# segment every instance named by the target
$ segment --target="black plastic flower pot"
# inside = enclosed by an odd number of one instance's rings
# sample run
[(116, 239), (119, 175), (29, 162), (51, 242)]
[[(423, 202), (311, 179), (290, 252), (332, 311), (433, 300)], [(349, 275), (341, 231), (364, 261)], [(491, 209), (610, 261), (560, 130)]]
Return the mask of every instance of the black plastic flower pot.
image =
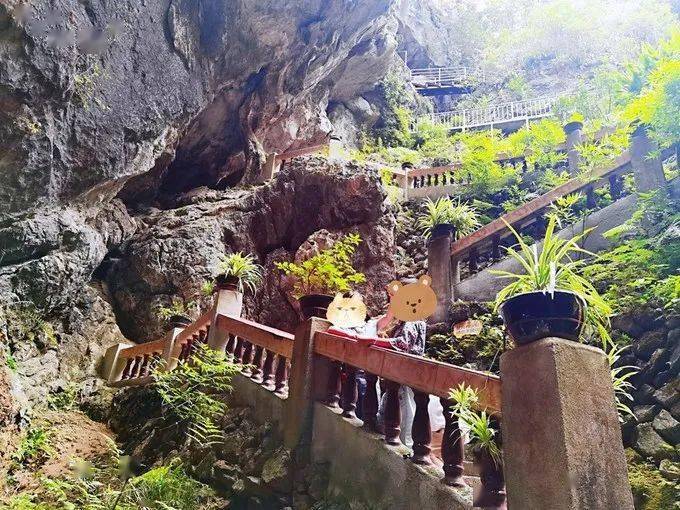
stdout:
[(217, 290), (231, 290), (238, 291), (239, 278), (232, 276), (227, 276), (223, 274), (215, 277), (215, 285)]
[(184, 328), (192, 323), (191, 318), (185, 315), (176, 314), (169, 317), (168, 320), (169, 325), (174, 328)]
[(333, 296), (322, 294), (312, 294), (299, 297), (299, 301), (304, 319), (307, 319), (314, 317), (325, 318), (328, 307), (333, 300)]
[(431, 239), (433, 239), (446, 236), (446, 235), (450, 235), (452, 239), (455, 239), (456, 227), (452, 224), (444, 223), (442, 224), (438, 224), (433, 227), (431, 233)]
[(575, 131), (583, 128), (583, 123), (580, 121), (571, 121), (565, 125), (563, 129), (566, 134), (570, 134)]
[(530, 292), (517, 295), (503, 302), (499, 310), (509, 335), (519, 345), (527, 344), (548, 337), (555, 337), (578, 341), (584, 326), (586, 307), (585, 301), (577, 294), (566, 291), (556, 291), (552, 294), (540, 292)]

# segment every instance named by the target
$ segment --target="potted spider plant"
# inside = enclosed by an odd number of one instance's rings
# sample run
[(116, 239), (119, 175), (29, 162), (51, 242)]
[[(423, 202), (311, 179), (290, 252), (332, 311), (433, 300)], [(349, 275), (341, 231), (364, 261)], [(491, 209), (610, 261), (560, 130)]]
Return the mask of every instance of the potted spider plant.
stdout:
[(218, 267), (220, 273), (215, 279), (215, 285), (218, 290), (236, 290), (243, 293), (246, 289), (252, 293), (255, 293), (257, 287), (261, 282), (263, 278), (263, 268), (255, 262), (254, 257), (249, 254), (245, 255), (241, 252), (236, 252), (227, 255), (223, 255)]
[(479, 396), (478, 391), (462, 382), (458, 387), (450, 390), (449, 397), (453, 404), (452, 415), (462, 423), (468, 431), (469, 443), (472, 449), (473, 460), (483, 484), (486, 489), (476, 497), (474, 503), (474, 507), (495, 507), (500, 503), (497, 499), (504, 489), (504, 482), (503, 471), (501, 467), (502, 457), (498, 439), (498, 431), (492, 426), (492, 417), (485, 411), (477, 411)]
[(454, 240), (469, 234), (475, 230), (481, 225), (478, 214), (474, 207), (459, 201), (455, 204), (449, 197), (441, 197), (434, 201), (428, 198), (425, 204), (425, 209), (418, 219), (418, 226), (423, 230), (423, 234), (426, 239), (442, 237), (450, 234)]
[(352, 284), (359, 284), (365, 282), (365, 274), (356, 271), (352, 265), (351, 260), (356, 248), (361, 241), (361, 237), (357, 234), (348, 234), (334, 243), (332, 246), (301, 262), (277, 262), (275, 266), (293, 281), (293, 296), (299, 301), (304, 319), (314, 316), (324, 317), (335, 293), (350, 291)]
[(159, 318), (166, 322), (170, 327), (177, 328), (183, 328), (191, 324), (192, 320), (190, 314), (190, 310), (196, 305), (193, 301), (186, 303), (181, 298), (173, 298), (169, 305), (160, 305), (157, 307), (157, 311)]
[(534, 245), (530, 247), (512, 227), (508, 225), (516, 239), (518, 248), (508, 248), (508, 254), (520, 264), (523, 272), (519, 273), (492, 270), (497, 277), (514, 280), (496, 294), (495, 309), (500, 312), (509, 334), (516, 343), (522, 345), (547, 337), (556, 337), (578, 341), (587, 320), (601, 332), (611, 311), (597, 291), (578, 271), (585, 262), (575, 256), (594, 255), (578, 246), (578, 242), (593, 229), (589, 229), (569, 239), (561, 239), (555, 231), (557, 218), (550, 216), (541, 249)]

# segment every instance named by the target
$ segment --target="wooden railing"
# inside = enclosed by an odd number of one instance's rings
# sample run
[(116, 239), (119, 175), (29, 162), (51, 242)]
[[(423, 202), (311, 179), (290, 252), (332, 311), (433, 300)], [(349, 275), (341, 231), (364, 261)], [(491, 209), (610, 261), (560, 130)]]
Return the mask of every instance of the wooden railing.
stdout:
[(479, 108), (440, 112), (429, 114), (429, 119), (434, 122), (442, 124), (453, 130), (464, 130), (485, 127), (492, 127), (516, 121), (527, 121), (552, 116), (559, 97), (554, 97), (543, 97), (526, 100), (505, 103)]
[[(500, 427), (501, 395), (500, 379), (493, 375), (462, 368), (422, 357), (376, 347), (363, 345), (358, 342), (319, 331), (314, 338), (314, 352), (330, 361), (328, 375), (327, 390), (324, 401), (328, 406), (341, 408), (343, 417), (355, 419), (358, 398), (357, 371), (364, 370), (367, 387), (362, 406), (362, 416), (363, 426), (370, 431), (382, 434), (387, 444), (400, 445), (401, 417), (398, 391), (401, 385), (413, 389), (415, 404), (415, 417), (412, 425), (413, 451), (412, 461), (417, 464), (432, 465), (432, 432), (428, 409), (430, 395), (438, 397), (442, 403), (445, 425), (441, 447), (444, 475), (443, 482), (450, 486), (463, 487), (467, 485), (464, 478), (465, 470), (464, 440), (457, 420), (453, 414), (453, 403), (449, 398), (450, 390), (463, 383), (477, 390), (479, 395), (478, 408), (491, 414), (495, 425)], [(482, 479), (482, 491), (476, 496), (475, 503), (488, 508), (502, 508), (505, 501), (504, 485)], [(378, 409), (381, 398), (377, 390), (378, 383), (386, 396), (382, 416), (382, 427), (378, 422)], [(502, 467), (498, 466), (499, 471), (494, 481), (502, 480)]]

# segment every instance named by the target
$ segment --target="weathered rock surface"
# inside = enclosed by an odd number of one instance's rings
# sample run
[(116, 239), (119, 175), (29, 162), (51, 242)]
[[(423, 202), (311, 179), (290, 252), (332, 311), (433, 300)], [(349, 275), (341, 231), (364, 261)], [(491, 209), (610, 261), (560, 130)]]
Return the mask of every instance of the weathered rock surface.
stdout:
[(104, 266), (109, 266), (106, 280), (121, 327), (126, 336), (137, 341), (153, 339), (161, 335), (162, 327), (156, 316), (156, 305), (168, 302), (172, 296), (179, 295), (187, 301), (197, 298), (202, 282), (216, 274), (220, 256), (228, 251), (241, 251), (254, 254), (266, 268), (265, 283), (258, 295), (246, 297), (246, 315), (271, 325), (291, 329), (297, 322), (295, 312), (279, 287), (279, 274), (272, 263), (277, 260), (290, 259), (309, 236), (322, 229), (334, 232), (358, 231), (364, 240), (356, 255), (357, 267), (367, 273), (366, 295), (374, 296), (371, 302), (375, 309), (384, 302), (383, 292), (378, 292), (394, 275), (392, 257), (394, 242), (392, 217), (385, 214), (384, 193), (377, 174), (353, 164), (329, 164), (321, 158), (308, 158), (290, 164), (268, 184), (248, 190), (206, 191), (180, 197), (173, 210), (155, 211), (136, 217), (140, 231)]
[(0, 170), (4, 176), (0, 194), (0, 211), (14, 211), (71, 198), (94, 189), (103, 197), (115, 196), (128, 178), (145, 174), (122, 195), (132, 203), (141, 196), (153, 196), (157, 187), (170, 192), (192, 189), (196, 185), (236, 182), (244, 176), (252, 178), (265, 150), (279, 150), (323, 138), (332, 129), (325, 110), (330, 101), (349, 101), (375, 86), (394, 56), (396, 23), (389, 13), (394, 0), (323, 2), (319, 0), (222, 2), (214, 0), (170, 0), (139, 3), (129, 0), (114, 5), (97, 0), (84, 3), (76, 0), (22, 2), (11, 0), (0, 5)]

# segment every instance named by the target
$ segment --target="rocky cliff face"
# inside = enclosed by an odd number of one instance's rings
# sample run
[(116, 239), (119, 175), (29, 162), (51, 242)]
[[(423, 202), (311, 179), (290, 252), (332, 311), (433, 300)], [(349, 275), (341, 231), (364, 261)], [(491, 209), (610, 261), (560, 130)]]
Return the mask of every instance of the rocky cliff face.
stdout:
[(332, 129), (325, 112), (328, 102), (349, 101), (378, 82), (392, 57), (395, 46), (389, 0), (374, 0), (366, 2), (274, 1), (159, 0), (140, 3), (133, 0), (114, 5), (96, 0), (23, 3), (13, 0), (0, 5), (0, 167), (4, 176), (0, 196), (0, 210), (13, 211), (73, 198), (89, 191), (91, 200), (115, 196), (132, 176), (145, 176), (129, 184), (123, 195), (131, 202), (163, 192), (184, 191), (200, 185), (228, 184), (252, 177), (265, 151), (279, 150), (323, 138)]
[(105, 347), (126, 337), (138, 341), (156, 338), (162, 329), (155, 307), (177, 296), (208, 304), (198, 293), (201, 283), (215, 273), (219, 255), (230, 249), (253, 253), (266, 268), (267, 280), (258, 294), (246, 302), (246, 313), (257, 320), (290, 330), (297, 321), (295, 309), (280, 287), (274, 261), (294, 259), (297, 251), (354, 230), (365, 238), (357, 254), (357, 265), (369, 275), (366, 290), (375, 311), (383, 302), (382, 284), (393, 277), (393, 222), (377, 175), (352, 165), (329, 165), (317, 159), (293, 164), (266, 186), (250, 187), (268, 151), (281, 151), (324, 141), (334, 125), (356, 133), (354, 122), (375, 123), (379, 108), (366, 100), (393, 60), (397, 23), (393, 11), (396, 0), (347, 1), (163, 0), (117, 2), (66, 0), (24, 2), (9, 0), (0, 4), (0, 235), (0, 301), (8, 312), (0, 318), (0, 330), (8, 363), (0, 379), (11, 390), (15, 400), (1, 403), (0, 421), (11, 419), (11, 413), (68, 385), (66, 381), (92, 375)]

